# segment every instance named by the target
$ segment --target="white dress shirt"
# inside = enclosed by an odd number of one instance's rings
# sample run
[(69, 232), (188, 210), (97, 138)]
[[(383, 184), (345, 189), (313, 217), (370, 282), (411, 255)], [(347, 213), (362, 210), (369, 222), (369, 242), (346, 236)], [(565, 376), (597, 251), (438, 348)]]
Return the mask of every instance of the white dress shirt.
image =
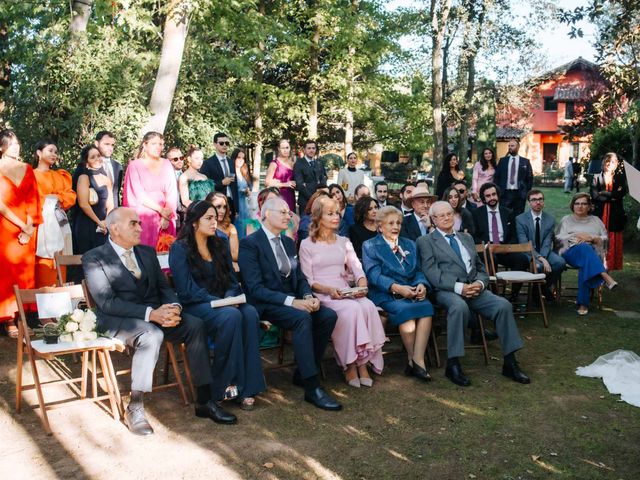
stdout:
[[(278, 269), (281, 270), (282, 266), (280, 262), (278, 253), (276, 251), (276, 246), (272, 239), (276, 238), (280, 238), (283, 250), (285, 250), (285, 255), (289, 264), (289, 269), (292, 270), (291, 262), (290, 262), (287, 254), (283, 244), (279, 235), (273, 234), (263, 223), (261, 228), (262, 228), (267, 237), (269, 245), (273, 253), (277, 263)], [(287, 296), (284, 303), (285, 306), (292, 306), (295, 299), (295, 297), (291, 296)]]
[(111, 180), (112, 184), (115, 182), (113, 168), (111, 160), (111, 158), (102, 157), (103, 164), (102, 166), (105, 173), (110, 180)]
[[(451, 232), (454, 236), (454, 241), (456, 241), (459, 247), (464, 265), (468, 274), (472, 270), (471, 260), (471, 256), (467, 248), (463, 245), (458, 236), (455, 232)], [(464, 284), (463, 282), (456, 282), (454, 286), (454, 292), (458, 294), (458, 295), (462, 295)], [(449, 239), (445, 235), (449, 235), (438, 228), (436, 229), (443, 237), (446, 242), (449, 243)], [(483, 282), (479, 280), (475, 280), (482, 285), (483, 291), (485, 287)]]
[[(226, 156), (222, 157), (219, 157), (217, 153), (215, 155), (219, 162), (222, 170), (223, 172), (224, 177), (230, 176), (232, 174), (231, 173), (227, 157)], [(226, 186), (226, 196), (231, 199), (233, 197), (232, 193), (231, 184), (230, 184)]]

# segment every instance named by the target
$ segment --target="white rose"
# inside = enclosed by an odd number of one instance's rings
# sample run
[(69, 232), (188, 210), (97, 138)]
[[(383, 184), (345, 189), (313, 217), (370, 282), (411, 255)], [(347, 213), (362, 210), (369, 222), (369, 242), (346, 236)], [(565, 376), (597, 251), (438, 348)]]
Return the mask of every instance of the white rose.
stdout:
[(78, 323), (82, 320), (84, 316), (84, 312), (83, 311), (79, 309), (75, 309), (71, 315), (71, 319), (75, 322), (79, 322)]
[(87, 320), (91, 320), (94, 322), (98, 321), (97, 320), (97, 318), (94, 312), (92, 312), (94, 311), (89, 309), (84, 312), (84, 319)]
[(92, 332), (94, 329), (96, 325), (95, 319), (89, 319), (85, 316), (79, 324), (79, 327), (80, 331), (85, 332)]
[(59, 342), (64, 343), (69, 343), (73, 342), (73, 335), (71, 334), (61, 334), (59, 338)]
[(74, 341), (79, 342), (84, 342), (91, 341), (97, 339), (97, 333), (95, 332), (87, 332), (79, 331), (73, 333), (73, 337)]
[(65, 331), (70, 333), (75, 332), (78, 330), (79, 326), (75, 321), (68, 321), (65, 325)]

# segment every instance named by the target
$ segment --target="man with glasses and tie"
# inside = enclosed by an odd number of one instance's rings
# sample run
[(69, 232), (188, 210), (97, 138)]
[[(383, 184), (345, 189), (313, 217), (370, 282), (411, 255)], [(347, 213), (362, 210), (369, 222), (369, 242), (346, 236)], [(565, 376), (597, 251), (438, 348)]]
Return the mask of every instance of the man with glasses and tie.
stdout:
[(554, 217), (544, 211), (544, 194), (539, 190), (533, 189), (528, 192), (527, 197), (530, 207), (530, 211), (522, 213), (516, 217), (516, 227), (518, 243), (526, 243), (531, 241), (533, 248), (538, 270), (545, 273), (547, 282), (543, 293), (547, 301), (553, 300), (553, 288), (566, 265), (565, 259), (553, 251), (554, 243), (555, 221)]
[(139, 435), (153, 435), (153, 429), (146, 418), (143, 400), (144, 393), (152, 391), (153, 373), (164, 338), (177, 345), (186, 344), (186, 352), (197, 393), (195, 415), (225, 424), (236, 423), (236, 417), (224, 411), (212, 398), (211, 384), (212, 380), (206, 331), (201, 319), (184, 313), (176, 295), (162, 272), (154, 248), (140, 244), (142, 227), (138, 215), (134, 209), (121, 207), (113, 210), (105, 217), (110, 239), (103, 245), (93, 249), (83, 255), (82, 262), (89, 291), (95, 303), (98, 330), (108, 336), (117, 338), (133, 349), (131, 383), (131, 400), (125, 412), (125, 422), (132, 433)]
[(215, 134), (213, 139), (215, 150), (215, 154), (203, 162), (200, 172), (215, 182), (215, 190), (222, 193), (227, 196), (232, 210), (231, 215), (231, 219), (233, 220), (238, 209), (238, 202), (239, 196), (235, 170), (235, 163), (230, 161), (227, 157), (227, 153), (229, 149), (230, 142), (226, 134), (220, 132)]
[[(493, 183), (485, 183), (480, 189), (479, 195), (484, 204), (472, 212), (475, 227), (474, 238), (476, 243), (513, 244), (518, 243), (516, 231), (515, 218), (513, 211), (499, 203), (500, 199), (500, 189)], [(524, 253), (516, 252), (496, 254), (495, 258), (499, 264), (512, 270), (529, 271), (529, 260)], [(515, 302), (523, 284), (513, 284), (510, 300)]]
[(434, 289), (437, 304), (447, 310), (447, 363), (445, 374), (454, 384), (468, 387), (471, 383), (462, 370), (459, 359), (464, 356), (464, 332), (473, 312), (494, 321), (504, 357), (502, 373), (506, 377), (523, 384), (531, 383), (529, 379), (520, 369), (515, 357), (515, 352), (522, 348), (523, 344), (513, 314), (511, 303), (504, 298), (495, 295), (488, 290), (489, 278), (483, 264), (476, 252), (473, 238), (466, 233), (454, 231), (454, 210), (448, 202), (438, 201), (431, 206), (430, 213), (436, 228), (428, 235), (418, 238), (417, 245), (423, 272)]
[(529, 159), (519, 156), (518, 152), (520, 145), (518, 140), (513, 139), (509, 142), (508, 149), (508, 154), (500, 160), (496, 168), (494, 179), (495, 184), (499, 187), (502, 194), (500, 204), (512, 210), (516, 216), (524, 212), (525, 201), (527, 193), (533, 187), (533, 172)]
[(320, 305), (319, 300), (312, 295), (312, 291), (300, 268), (293, 240), (281, 234), (288, 226), (292, 214), (286, 202), (280, 198), (266, 200), (261, 210), (261, 218), (262, 228), (241, 240), (238, 261), (244, 289), (250, 303), (255, 307), (262, 318), (285, 330), (293, 330), (293, 345), (297, 367), (293, 377), (293, 383), (304, 388), (304, 400), (319, 408), (329, 410), (340, 410), (342, 406), (321, 387), (318, 377), (321, 361), (337, 320), (337, 315), (333, 310)]

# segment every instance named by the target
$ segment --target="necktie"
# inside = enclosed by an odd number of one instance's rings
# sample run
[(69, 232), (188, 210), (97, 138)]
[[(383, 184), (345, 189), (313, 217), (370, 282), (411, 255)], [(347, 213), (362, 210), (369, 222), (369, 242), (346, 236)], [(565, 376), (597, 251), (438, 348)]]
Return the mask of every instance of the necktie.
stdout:
[(457, 241), (455, 239), (455, 235), (453, 234), (448, 234), (446, 236), (452, 249), (459, 259), (464, 263), (461, 251)]
[(538, 253), (540, 250), (541, 242), (540, 221), (540, 217), (536, 217), (535, 220), (535, 248)]
[(133, 274), (136, 279), (140, 279), (141, 275), (141, 272), (133, 258), (133, 250), (129, 250), (122, 253), (125, 260), (125, 267)]
[(492, 218), (491, 225), (491, 242), (494, 244), (501, 244), (500, 240), (498, 224), (496, 212), (495, 211), (491, 211)]
[(510, 179), (509, 182), (511, 185), (515, 184), (516, 176), (516, 159), (515, 157), (511, 157)]
[(224, 176), (227, 177), (229, 176), (229, 170), (227, 162), (226, 157), (224, 157), (220, 159), (220, 160)]
[(272, 240), (275, 245), (276, 256), (280, 264), (279, 269), (282, 275), (286, 277), (291, 273), (291, 269), (286, 253), (279, 237), (274, 237)]
[(398, 245), (396, 245), (396, 246), (392, 248), (392, 250), (394, 254), (403, 268), (404, 268), (404, 258), (402, 254)]

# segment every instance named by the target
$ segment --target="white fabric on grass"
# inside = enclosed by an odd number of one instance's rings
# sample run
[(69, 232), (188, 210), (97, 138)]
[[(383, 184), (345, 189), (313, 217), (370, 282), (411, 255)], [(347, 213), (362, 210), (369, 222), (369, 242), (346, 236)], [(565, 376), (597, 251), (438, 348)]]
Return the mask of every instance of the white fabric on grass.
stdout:
[(622, 350), (617, 350), (600, 357), (589, 366), (576, 368), (576, 374), (580, 376), (596, 378), (602, 378), (603, 382), (611, 394), (621, 394), (621, 400), (635, 406), (640, 407), (640, 357), (632, 351)]

